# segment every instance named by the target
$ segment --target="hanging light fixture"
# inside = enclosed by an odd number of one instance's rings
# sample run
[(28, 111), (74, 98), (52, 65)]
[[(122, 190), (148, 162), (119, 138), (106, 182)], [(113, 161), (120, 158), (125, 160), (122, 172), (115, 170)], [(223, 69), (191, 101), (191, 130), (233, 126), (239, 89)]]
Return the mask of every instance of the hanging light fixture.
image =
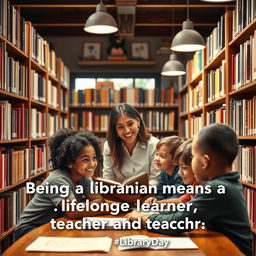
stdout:
[(117, 25), (114, 19), (111, 15), (107, 13), (106, 8), (101, 0), (99, 4), (96, 7), (96, 12), (91, 15), (90, 15), (85, 24), (84, 29), (87, 32), (97, 34), (108, 34), (113, 33), (118, 31)]
[(178, 59), (176, 53), (172, 52), (174, 53), (171, 53), (169, 61), (167, 61), (164, 65), (162, 69), (161, 75), (168, 76), (175, 76), (184, 75), (186, 73), (183, 65)]
[[(176, 76), (183, 75), (186, 73), (183, 65), (178, 59), (176, 53), (172, 52), (170, 55), (170, 59), (164, 65), (162, 69), (161, 75), (168, 76)], [(174, 6), (174, 0), (172, 0), (172, 37), (173, 39), (174, 31), (174, 9), (173, 4)]]
[(192, 52), (204, 49), (205, 47), (205, 43), (203, 37), (198, 32), (193, 29), (193, 23), (189, 18), (189, 0), (187, 0), (187, 20), (183, 22), (182, 31), (178, 32), (173, 39), (171, 49), (175, 51), (186, 52)]

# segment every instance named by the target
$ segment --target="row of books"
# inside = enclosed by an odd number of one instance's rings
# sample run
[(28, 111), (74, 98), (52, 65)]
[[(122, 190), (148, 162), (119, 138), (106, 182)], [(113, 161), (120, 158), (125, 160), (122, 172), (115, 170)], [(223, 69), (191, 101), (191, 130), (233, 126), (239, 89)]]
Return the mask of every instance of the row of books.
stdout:
[(9, 57), (6, 48), (6, 43), (4, 42), (5, 43), (0, 43), (0, 89), (4, 90), (8, 92), (14, 93), (21, 96), (27, 97), (27, 85), (28, 81), (27, 74), (27, 67), (23, 65), (18, 61), (11, 57)]
[(170, 112), (162, 111), (155, 111), (149, 110), (151, 111), (144, 112), (140, 112), (140, 114), (146, 125), (149, 129), (150, 130), (159, 131), (157, 130), (164, 131), (171, 131), (175, 130), (175, 127), (177, 127), (175, 120), (175, 111), (168, 111)]
[(212, 32), (206, 39), (206, 54), (207, 52), (206, 59), (207, 63), (208, 63), (215, 58), (214, 57), (225, 47), (225, 19), (223, 15), (222, 14), (220, 21), (217, 22), (217, 27), (214, 28)]
[[(108, 128), (108, 124), (109, 114), (97, 114), (92, 111), (84, 111), (76, 113), (70, 113), (70, 119), (71, 127), (77, 130), (83, 129), (87, 131), (99, 131), (106, 132)], [(168, 131), (170, 130), (174, 130), (176, 125), (175, 122), (175, 111), (165, 112), (167, 111), (150, 111), (144, 112), (140, 112), (141, 116), (149, 130), (164, 130)]]
[(10, 1), (6, 0), (0, 0), (0, 35), (4, 36), (6, 38), (24, 52), (28, 53), (28, 38), (26, 35), (29, 33), (28, 28), (25, 24), (25, 22), (24, 18), (20, 17), (20, 14), (16, 7), (11, 6)]
[(232, 89), (236, 90), (237, 89), (242, 86), (255, 80), (256, 78), (256, 31), (255, 29), (254, 34), (255, 35), (250, 36), (250, 39), (246, 41), (242, 44), (240, 44), (238, 53), (232, 55)]
[(4, 147), (0, 148), (0, 189), (9, 186), (29, 177), (29, 149), (27, 148), (20, 149), (12, 148), (2, 148)]
[(67, 117), (68, 116), (60, 116), (60, 125), (59, 129), (65, 128), (69, 127), (69, 121)]
[(237, 0), (235, 9), (233, 11), (232, 33), (232, 36), (233, 38), (238, 34), (256, 18), (256, 4), (255, 0)]
[(245, 136), (256, 135), (256, 96), (255, 96), (251, 99), (244, 99), (240, 100), (232, 99), (230, 102), (230, 125), (236, 132), (238, 136)]
[(37, 72), (35, 70), (31, 69), (30, 74), (31, 79), (29, 80), (31, 81), (30, 86), (30, 93), (31, 98), (32, 98), (39, 101), (46, 102), (46, 79)]
[[(43, 37), (37, 33), (36, 29), (27, 22), (26, 23), (24, 18), (20, 16), (20, 11), (9, 3), (11, 2), (7, 0), (0, 0), (0, 34), (20, 49), (29, 56), (29, 52), (28, 46), (30, 43), (30, 49), (32, 58), (42, 66), (47, 67), (50, 73), (56, 78), (59, 76), (62, 84), (67, 88), (69, 84), (69, 69), (66, 67), (61, 59), (56, 57), (55, 51), (49, 49), (49, 45)], [(30, 41), (29, 38), (29, 33), (30, 35)]]
[(222, 60), (221, 66), (218, 68), (214, 70), (210, 70), (208, 74), (206, 76), (206, 96), (207, 102), (210, 102), (219, 98), (225, 96), (225, 86), (226, 62), (225, 60)]
[(24, 103), (10, 103), (7, 101), (0, 101), (0, 140), (5, 140), (18, 139), (27, 138), (28, 136), (28, 111), (25, 107)]
[(206, 112), (206, 125), (212, 124), (215, 123), (222, 123), (226, 124), (227, 120), (226, 119), (226, 107), (227, 106), (223, 105), (222, 106), (213, 110), (209, 112)]
[(30, 28), (30, 33), (31, 37), (30, 42), (30, 49), (32, 58), (38, 62), (38, 64), (42, 66), (42, 67), (46, 67), (46, 59), (47, 51), (49, 51), (49, 46), (47, 42), (41, 35), (37, 33), (36, 29), (31, 25)]
[(35, 138), (42, 137), (46, 136), (46, 117), (47, 119), (46, 113), (41, 111), (36, 108), (31, 108), (31, 138)]
[(180, 114), (187, 114), (189, 109), (188, 104), (188, 93), (184, 93), (186, 94), (182, 94), (180, 98), (181, 102), (180, 103)]
[(18, 183), (18, 182), (33, 176), (41, 172), (46, 170), (46, 149), (45, 144), (39, 144), (35, 145), (31, 145), (30, 149), (23, 146), (5, 147), (0, 147), (0, 189)]
[[(64, 111), (68, 111), (68, 104), (69, 106), (68, 98), (68, 94), (66, 93), (65, 92), (63, 89), (60, 89), (60, 110)], [(57, 99), (57, 96), (56, 97)], [(58, 107), (58, 104), (57, 105)]]
[(120, 90), (116, 90), (108, 88), (101, 88), (99, 89), (89, 89), (74, 91), (71, 94), (71, 104), (78, 105), (83, 105), (87, 106), (96, 105), (114, 105), (123, 102), (133, 105), (145, 105), (149, 106), (162, 105), (170, 105), (174, 104), (174, 88), (164, 89), (154, 89), (132, 88), (121, 88)]
[(198, 84), (198, 85), (192, 88), (191, 89), (189, 93), (189, 100), (190, 98), (189, 107), (190, 111), (193, 110), (194, 110), (203, 106), (203, 81), (201, 80)]
[(192, 116), (191, 119), (191, 137), (195, 136), (195, 134), (196, 136), (202, 127), (203, 129), (203, 117), (201, 113), (199, 116)]
[[(48, 80), (48, 86), (47, 95), (48, 93), (47, 98), (48, 104), (55, 108), (56, 108), (59, 106), (58, 99), (58, 94), (57, 96), (58, 89), (56, 85), (55, 87), (51, 80)], [(61, 90), (62, 95), (61, 95), (63, 98), (63, 91)]]
[(241, 180), (252, 183), (252, 184), (256, 184), (256, 172), (255, 174), (256, 166), (256, 146), (240, 145), (239, 144), (239, 149), (237, 158), (233, 165), (233, 170), (239, 171), (240, 173)]
[(69, 89), (70, 81), (70, 72), (68, 68), (61, 59), (62, 58), (58, 58), (58, 71), (59, 77), (61, 84), (61, 85), (67, 89)]
[(247, 188), (249, 187), (244, 187), (244, 197), (246, 201), (246, 204), (250, 221), (253, 228), (256, 228), (256, 191), (255, 189)]
[[(59, 118), (58, 115), (54, 114), (49, 114), (48, 117), (48, 135), (51, 136), (53, 135), (58, 131), (59, 127), (58, 122)], [(63, 127), (65, 128), (68, 126)]]
[(189, 137), (188, 130), (188, 119), (181, 119), (180, 122), (180, 136), (187, 138)]
[(10, 191), (3, 194), (0, 199), (0, 234), (1, 234), (13, 227), (17, 222), (21, 214), (28, 202), (26, 196), (25, 186), (15, 191)]
[(192, 66), (191, 64), (191, 69), (192, 79), (199, 73), (202, 71), (203, 67), (203, 50), (202, 50), (195, 52), (195, 54), (193, 55), (193, 59), (191, 60)]

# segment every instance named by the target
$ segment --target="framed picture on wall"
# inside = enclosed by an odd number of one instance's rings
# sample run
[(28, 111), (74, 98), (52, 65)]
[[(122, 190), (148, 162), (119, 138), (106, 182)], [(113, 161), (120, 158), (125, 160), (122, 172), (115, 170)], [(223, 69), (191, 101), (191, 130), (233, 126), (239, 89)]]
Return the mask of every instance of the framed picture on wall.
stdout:
[(88, 60), (100, 60), (101, 56), (101, 43), (99, 42), (85, 42), (83, 46), (83, 59)]
[(148, 60), (149, 58), (149, 44), (146, 42), (132, 42), (131, 45), (131, 55), (132, 59), (139, 60)]

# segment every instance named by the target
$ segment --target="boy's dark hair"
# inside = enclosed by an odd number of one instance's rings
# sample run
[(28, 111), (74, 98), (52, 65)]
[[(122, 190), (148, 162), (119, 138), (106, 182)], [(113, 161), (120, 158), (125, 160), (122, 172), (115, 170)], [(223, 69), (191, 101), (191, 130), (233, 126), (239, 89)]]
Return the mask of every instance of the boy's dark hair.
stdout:
[(152, 135), (148, 132), (144, 122), (140, 115), (136, 109), (130, 105), (125, 103), (124, 103), (116, 105), (112, 110), (111, 110), (109, 118), (108, 128), (107, 135), (107, 139), (110, 149), (110, 156), (113, 157), (113, 166), (111, 167), (117, 167), (120, 172), (121, 170), (123, 165), (123, 161), (124, 153), (122, 147), (122, 139), (117, 136), (116, 128), (116, 124), (117, 120), (120, 116), (125, 115), (131, 118), (139, 120), (140, 124), (140, 126), (138, 134), (138, 141), (141, 143), (146, 143)]
[(228, 166), (231, 166), (236, 157), (238, 153), (238, 140), (236, 134), (233, 129), (229, 126), (224, 124), (215, 123), (205, 127), (200, 130), (197, 136), (197, 141), (199, 146), (201, 150), (207, 153), (211, 152), (217, 156), (218, 156), (218, 158), (223, 160)]
[(170, 147), (170, 150), (169, 152), (173, 158), (175, 153), (175, 152), (180, 145), (184, 142), (184, 139), (178, 136), (168, 136), (170, 137), (165, 137), (163, 138), (157, 143), (156, 148), (158, 151), (161, 146), (166, 145)]
[(62, 129), (54, 136), (49, 139), (50, 155), (49, 163), (51, 162), (53, 169), (59, 169), (68, 170), (68, 165), (75, 162), (77, 157), (84, 146), (93, 146), (95, 150), (98, 163), (102, 165), (102, 155), (101, 150), (100, 143), (97, 137), (90, 133), (84, 132), (75, 132), (71, 130), (66, 129)]
[(192, 148), (192, 139), (189, 139), (187, 140), (179, 146), (175, 152), (174, 157), (174, 161), (179, 164), (182, 161), (185, 165), (190, 166), (191, 166), (192, 156), (192, 152), (191, 154)]

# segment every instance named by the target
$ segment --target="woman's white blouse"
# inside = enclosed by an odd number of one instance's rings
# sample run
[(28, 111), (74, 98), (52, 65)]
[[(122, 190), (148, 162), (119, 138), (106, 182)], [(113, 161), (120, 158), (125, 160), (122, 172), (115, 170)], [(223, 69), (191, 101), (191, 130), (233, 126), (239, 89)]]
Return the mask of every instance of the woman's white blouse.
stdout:
[(115, 181), (122, 183), (124, 180), (141, 172), (147, 172), (149, 176), (149, 181), (150, 185), (158, 185), (160, 181), (160, 172), (156, 170), (154, 162), (154, 158), (155, 154), (156, 146), (159, 140), (155, 137), (151, 136), (147, 143), (142, 144), (138, 142), (135, 147), (131, 156), (127, 150), (127, 149), (123, 142), (124, 156), (123, 166), (120, 174), (116, 167), (112, 169), (113, 158), (109, 156), (110, 150), (107, 140), (104, 145), (103, 154), (103, 178)]

